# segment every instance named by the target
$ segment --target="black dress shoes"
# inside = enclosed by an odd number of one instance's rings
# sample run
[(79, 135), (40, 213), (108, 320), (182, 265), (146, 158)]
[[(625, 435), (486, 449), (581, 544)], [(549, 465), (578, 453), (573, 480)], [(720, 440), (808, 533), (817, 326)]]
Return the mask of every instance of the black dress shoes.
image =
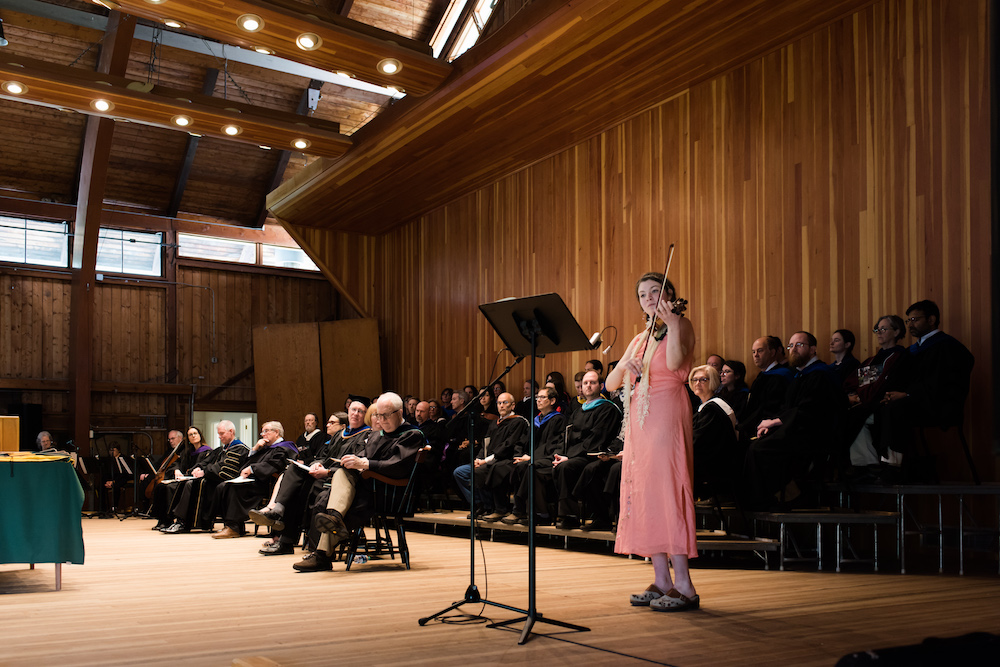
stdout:
[(168, 534), (189, 533), (190, 529), (182, 522), (176, 522), (162, 531), (164, 533)]

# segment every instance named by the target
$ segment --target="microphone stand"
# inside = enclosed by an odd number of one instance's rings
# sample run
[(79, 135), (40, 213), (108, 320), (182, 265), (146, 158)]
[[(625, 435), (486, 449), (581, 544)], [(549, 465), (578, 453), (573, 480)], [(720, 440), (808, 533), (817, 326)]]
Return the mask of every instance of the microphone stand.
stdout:
[[(473, 408), (485, 392), (491, 391), (493, 386), (507, 375), (518, 364), (525, 358), (521, 356), (515, 359), (502, 373), (486, 385), (484, 389), (458, 413), (453, 418), (467, 417), (469, 450), (470, 478), (470, 530), (469, 541), (470, 549), (469, 572), (470, 581), (462, 600), (456, 602), (446, 608), (431, 615), (418, 620), (419, 626), (424, 626), (427, 622), (466, 604), (477, 604), (490, 605), (525, 614), (524, 610), (485, 599), (481, 595), (478, 589), (475, 578), (475, 553), (477, 520), (476, 515), (475, 454), (474, 424), (475, 416)], [(534, 377), (534, 362), (532, 368), (532, 377)], [(481, 617), (481, 614), (474, 614), (473, 617)]]

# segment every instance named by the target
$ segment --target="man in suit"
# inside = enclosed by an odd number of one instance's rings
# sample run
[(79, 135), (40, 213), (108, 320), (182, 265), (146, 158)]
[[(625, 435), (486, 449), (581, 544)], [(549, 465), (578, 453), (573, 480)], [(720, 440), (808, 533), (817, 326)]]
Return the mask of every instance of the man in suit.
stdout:
[(901, 465), (903, 454), (909, 450), (910, 432), (913, 427), (934, 426), (945, 428), (962, 423), (965, 400), (969, 392), (974, 357), (962, 343), (940, 330), (940, 310), (934, 301), (924, 300), (912, 304), (906, 311), (909, 334), (917, 340), (909, 349), (914, 361), (909, 381), (904, 391), (887, 391), (876, 415), (877, 437), (874, 444), (881, 457), (891, 465)]

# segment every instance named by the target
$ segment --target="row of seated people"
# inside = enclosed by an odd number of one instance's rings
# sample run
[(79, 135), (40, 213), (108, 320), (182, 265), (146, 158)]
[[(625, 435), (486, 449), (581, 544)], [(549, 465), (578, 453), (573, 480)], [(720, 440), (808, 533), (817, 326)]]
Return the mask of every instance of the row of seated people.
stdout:
[(188, 428), (188, 447), (169, 472), (170, 476), (154, 489), (152, 515), (159, 520), (154, 528), (168, 534), (187, 533), (193, 528), (211, 531), (218, 519), (223, 527), (211, 535), (216, 540), (244, 536), (247, 518), (271, 529), (272, 537), (259, 552), (265, 555), (291, 554), (304, 528), (308, 529), (307, 555), (292, 567), (301, 571), (330, 570), (333, 548), (370, 519), (374, 510), (370, 485), (358, 483), (366, 469), (395, 478), (408, 477), (415, 464), (417, 452), (427, 444), (418, 428), (403, 421), (402, 399), (395, 393), (386, 393), (372, 405), (352, 400), (347, 411), (333, 414), (327, 422), (327, 438), (315, 438), (301, 450), (285, 438), (280, 422), (265, 422), (260, 439), (252, 449), (236, 439), (233, 423), (223, 420), (216, 429), (222, 446), (214, 450), (205, 444), (198, 428)]
[[(412, 403), (414, 425), (404, 420), (406, 405), (396, 394), (383, 395), (366, 425), (364, 403), (352, 403), (347, 413), (333, 414), (328, 424), (329, 441), (302, 457), (272, 424), (252, 450), (236, 440), (231, 423), (219, 424), (220, 450), (192, 449), (188, 476), (153, 501), (164, 532), (183, 532), (196, 525), (209, 529), (217, 516), (224, 522), (218, 537), (242, 535), (247, 516), (278, 534), (261, 553), (289, 553), (303, 526), (310, 529), (310, 555), (295, 566), (306, 571), (329, 568), (330, 545), (348, 534), (345, 511), (354, 503), (354, 486), (347, 487), (366, 466), (408, 475), (418, 449), (431, 449), (430, 463), (449, 473), (467, 499), (473, 479), (478, 507), (486, 520), (527, 524), (527, 495), (533, 485), (539, 517), (566, 528), (579, 526), (586, 515), (595, 519), (590, 528), (608, 527), (615, 517), (621, 453), (621, 406), (601, 395), (600, 373), (587, 371), (581, 381), (579, 397), (570, 408), (554, 385), (540, 388), (535, 396), (537, 413), (534, 426), (515, 411), (519, 404), (508, 391), (483, 401), (470, 440), (466, 420), (450, 420), (429, 401)], [(788, 339), (788, 364), (782, 363), (784, 347), (772, 336), (756, 340), (751, 351), (759, 373), (738, 412), (716, 393), (722, 376), (710, 366), (694, 368), (689, 379), (697, 405), (693, 426), (696, 482), (736, 490), (749, 508), (770, 507), (788, 485), (813, 466), (831, 463), (848, 443), (893, 457), (907, 450), (908, 429), (917, 424), (950, 425), (960, 420), (973, 357), (958, 341), (939, 330), (940, 314), (933, 302), (919, 302), (907, 310), (910, 333), (918, 341), (908, 350), (899, 346), (905, 323), (897, 316), (880, 317), (873, 328), (882, 349), (858, 367), (858, 387), (849, 400), (835, 367), (818, 361), (816, 337), (802, 330)], [(264, 510), (251, 511), (267, 494), (267, 477), (284, 472)], [(453, 392), (451, 407), (458, 414), (469, 399), (465, 392)], [(529, 436), (535, 429), (535, 463), (530, 465)], [(196, 429), (188, 434), (193, 446), (201, 439)], [(225, 482), (236, 477), (250, 478), (253, 482)], [(301, 467), (288, 461), (307, 458)], [(353, 526), (366, 515), (357, 511)]]
[[(898, 466), (909, 449), (912, 428), (923, 426), (947, 427), (961, 423), (974, 357), (960, 342), (940, 330), (940, 311), (932, 301), (921, 301), (908, 308), (906, 321), (895, 315), (881, 316), (872, 327), (880, 349), (863, 362), (843, 364), (847, 355), (835, 353), (840, 363), (825, 364), (817, 357), (817, 340), (810, 332), (800, 331), (791, 336), (786, 347), (776, 337), (766, 336), (754, 341), (751, 354), (760, 372), (750, 387), (729, 404), (722, 379), (743, 364), (719, 360), (723, 374), (709, 364), (692, 369), (689, 379), (695, 409), (693, 421), (694, 483), (704, 493), (736, 496), (748, 509), (765, 509), (795, 498), (802, 481), (828, 478), (849, 459), (855, 466), (878, 465)], [(545, 413), (536, 420), (536, 504), (544, 521), (554, 511), (562, 528), (580, 525), (582, 500), (598, 529), (614, 517), (620, 469), (613, 460), (621, 457), (617, 429), (590, 429), (572, 412), (561, 425), (571, 424), (564, 440), (545, 428)], [(526, 524), (524, 509), (528, 477), (519, 466), (527, 463), (524, 429), (517, 429), (507, 414), (475, 442), (487, 444), (472, 464), (457, 466), (453, 474), (467, 498), (470, 477), (475, 480), (477, 507), (488, 511), (483, 520)], [(854, 345), (848, 332), (838, 331), (833, 346), (848, 351)], [(899, 344), (908, 330), (916, 342), (907, 349)], [(549, 400), (539, 391), (539, 414)], [(497, 405), (503, 410), (512, 399), (509, 394)], [(588, 401), (600, 396), (585, 390), (582, 395)], [(575, 457), (579, 459), (560, 471), (560, 467)], [(546, 502), (553, 492), (558, 502)], [(595, 376), (586, 385), (600, 384)]]

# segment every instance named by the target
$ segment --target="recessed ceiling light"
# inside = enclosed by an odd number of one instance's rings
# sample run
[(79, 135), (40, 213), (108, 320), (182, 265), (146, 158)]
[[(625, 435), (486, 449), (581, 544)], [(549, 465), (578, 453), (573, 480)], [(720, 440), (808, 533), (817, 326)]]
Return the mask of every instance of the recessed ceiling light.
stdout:
[(300, 49), (308, 51), (318, 49), (322, 44), (322, 40), (316, 33), (302, 33), (296, 39), (296, 44)]
[(240, 16), (237, 20), (237, 25), (242, 29), (249, 32), (256, 32), (260, 30), (264, 27), (264, 21), (260, 16), (249, 13)]
[(258, 53), (266, 55), (274, 55), (274, 50), (264, 47), (257, 46), (253, 49)]
[(292, 145), (295, 148), (299, 150), (304, 150), (310, 146), (312, 142), (302, 138), (293, 140)]
[(271, 150), (271, 147), (266, 145), (259, 145), (259, 148), (263, 150)]
[(157, 5), (162, 4), (166, 2), (166, 0), (144, 0), (146, 3), (151, 4)]
[(171, 122), (176, 125), (182, 127), (189, 127), (192, 123), (192, 118), (186, 115), (180, 114), (172, 117)]
[(355, 78), (355, 75), (349, 72), (345, 71), (336, 71), (336, 74), (347, 78), (351, 78), (351, 79)]
[(186, 24), (178, 20), (174, 19), (166, 19), (162, 22), (168, 27), (178, 29), (182, 29), (186, 27)]
[(387, 58), (380, 61), (377, 66), (378, 71), (387, 75), (393, 75), (398, 73), (402, 69), (402, 65), (399, 60), (392, 58)]
[(231, 136), (237, 136), (242, 132), (242, 128), (234, 124), (231, 124), (223, 126), (222, 130), (226, 135)]
[(114, 105), (111, 101), (104, 99), (96, 99), (91, 102), (90, 105), (94, 110), (104, 113), (108, 112), (114, 109)]
[(117, 3), (110, 0), (92, 0), (94, 4), (104, 7), (110, 10), (116, 10), (120, 9), (120, 5)]
[(7, 93), (14, 95), (22, 95), (28, 91), (28, 87), (22, 83), (17, 81), (7, 81), (0, 84), (0, 88)]

